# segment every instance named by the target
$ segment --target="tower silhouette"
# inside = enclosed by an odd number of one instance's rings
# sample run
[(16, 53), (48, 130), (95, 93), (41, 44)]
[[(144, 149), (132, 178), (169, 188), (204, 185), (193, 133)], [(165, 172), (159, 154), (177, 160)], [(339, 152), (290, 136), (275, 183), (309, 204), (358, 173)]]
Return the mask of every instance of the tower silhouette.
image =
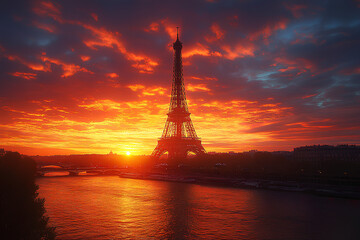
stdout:
[(188, 152), (192, 152), (196, 154), (201, 154), (206, 153), (200, 139), (197, 135), (190, 117), (185, 92), (183, 76), (182, 55), (181, 57), (182, 44), (179, 39), (178, 32), (178, 26), (177, 29), (177, 40), (173, 43), (174, 53), (173, 78), (170, 104), (169, 108), (168, 117), (161, 137), (158, 141), (158, 143), (152, 154), (153, 157), (159, 158), (163, 153), (168, 152), (168, 160), (180, 160), (186, 158)]

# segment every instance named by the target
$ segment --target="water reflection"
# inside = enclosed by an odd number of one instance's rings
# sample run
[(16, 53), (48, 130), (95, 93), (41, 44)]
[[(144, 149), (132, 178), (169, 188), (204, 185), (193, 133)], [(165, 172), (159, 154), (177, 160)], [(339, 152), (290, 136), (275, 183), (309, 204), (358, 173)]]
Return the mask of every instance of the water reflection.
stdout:
[(257, 219), (257, 215), (254, 214), (255, 210), (255, 207), (253, 203), (255, 195), (254, 196), (255, 191), (250, 191), (228, 188), (210, 187), (194, 185), (193, 192), (193, 197), (195, 200), (196, 205), (194, 207), (196, 218), (192, 225), (192, 227), (197, 237), (206, 236), (210, 236), (222, 239), (256, 239), (255, 234), (254, 223)]
[[(70, 174), (70, 172), (66, 171), (52, 171), (50, 172), (45, 172), (44, 175), (46, 177), (52, 177), (69, 176)], [(82, 171), (77, 173), (78, 176), (94, 176), (99, 174), (96, 173), (89, 173), (85, 171)]]
[(68, 176), (69, 174), (69, 172), (65, 171), (54, 171), (50, 172), (47, 172), (43, 175), (47, 177), (63, 176)]
[(191, 195), (191, 188), (193, 185), (173, 183), (168, 183), (166, 187), (166, 193), (162, 196), (163, 206), (163, 211), (166, 218), (166, 227), (164, 236), (168, 239), (188, 239), (190, 235), (190, 226), (189, 222), (197, 216), (193, 216), (194, 212), (192, 211), (193, 207), (189, 200), (189, 195)]
[(57, 228), (59, 239), (360, 239), (360, 231), (357, 226), (360, 221), (360, 201), (354, 200), (323, 198), (297, 193), (246, 190), (240, 189), (211, 187), (189, 184), (167, 182), (127, 179), (111, 176), (96, 176), (89, 177), (38, 178), (40, 196), (46, 197), (46, 206), (50, 220)]

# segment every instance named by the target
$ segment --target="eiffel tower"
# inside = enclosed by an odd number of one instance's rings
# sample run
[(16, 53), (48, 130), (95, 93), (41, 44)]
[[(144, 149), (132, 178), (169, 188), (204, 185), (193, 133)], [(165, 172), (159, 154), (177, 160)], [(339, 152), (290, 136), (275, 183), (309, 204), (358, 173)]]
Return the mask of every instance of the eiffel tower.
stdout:
[(179, 39), (178, 32), (178, 26), (177, 28), (177, 40), (172, 44), (175, 52), (174, 55), (173, 76), (171, 97), (168, 116), (161, 138), (159, 139), (156, 147), (152, 153), (152, 157), (158, 158), (167, 151), (168, 153), (168, 158), (169, 162), (177, 162), (186, 158), (188, 153), (192, 152), (198, 155), (199, 154), (207, 153), (201, 143), (200, 139), (197, 135), (190, 117), (185, 92), (183, 76), (182, 55), (181, 57), (182, 44)]

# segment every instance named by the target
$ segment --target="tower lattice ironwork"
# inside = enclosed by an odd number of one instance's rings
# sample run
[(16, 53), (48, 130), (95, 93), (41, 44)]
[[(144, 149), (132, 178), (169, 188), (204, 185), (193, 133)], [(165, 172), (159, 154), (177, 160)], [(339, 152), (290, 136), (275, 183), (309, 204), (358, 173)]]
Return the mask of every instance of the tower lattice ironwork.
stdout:
[(200, 138), (196, 135), (195, 129), (191, 120), (186, 98), (183, 75), (182, 56), (181, 57), (182, 44), (179, 39), (178, 32), (177, 34), (177, 40), (173, 43), (174, 55), (173, 76), (171, 97), (168, 116), (161, 138), (159, 139), (156, 147), (152, 153), (152, 157), (159, 157), (166, 152), (168, 152), (168, 159), (185, 159), (189, 151), (198, 154), (207, 153), (202, 145)]

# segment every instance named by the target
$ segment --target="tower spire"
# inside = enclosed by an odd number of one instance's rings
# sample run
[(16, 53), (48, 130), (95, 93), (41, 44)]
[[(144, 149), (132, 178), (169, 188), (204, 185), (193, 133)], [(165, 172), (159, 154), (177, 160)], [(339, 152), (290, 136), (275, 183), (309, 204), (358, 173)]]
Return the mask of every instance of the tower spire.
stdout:
[(179, 40), (178, 27), (177, 28), (177, 40), (173, 43), (174, 55), (173, 76), (171, 97), (167, 121), (166, 121), (162, 136), (158, 141), (158, 146), (153, 150), (152, 156), (158, 158), (165, 152), (168, 152), (168, 159), (177, 161), (185, 159), (189, 151), (198, 154), (207, 153), (202, 145), (195, 131), (193, 124), (191, 120), (186, 98), (183, 74), (182, 55), (181, 57), (182, 44)]

